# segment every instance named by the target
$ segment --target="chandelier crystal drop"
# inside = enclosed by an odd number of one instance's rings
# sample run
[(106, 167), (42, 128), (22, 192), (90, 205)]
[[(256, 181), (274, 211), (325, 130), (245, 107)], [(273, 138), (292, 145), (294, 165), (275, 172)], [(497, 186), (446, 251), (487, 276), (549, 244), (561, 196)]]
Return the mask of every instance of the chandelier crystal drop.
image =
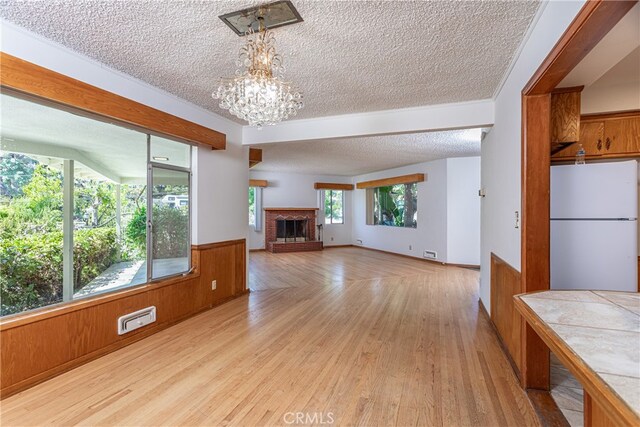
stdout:
[(220, 78), (217, 90), (212, 93), (213, 98), (220, 100), (219, 106), (239, 118), (247, 121), (250, 125), (260, 128), (264, 125), (274, 125), (296, 114), (303, 106), (303, 93), (293, 85), (282, 80), (284, 69), (282, 56), (276, 53), (275, 44), (275, 38), (272, 33), (261, 26), (260, 32), (250, 32), (246, 44), (240, 49), (237, 65), (236, 77), (230, 78)]

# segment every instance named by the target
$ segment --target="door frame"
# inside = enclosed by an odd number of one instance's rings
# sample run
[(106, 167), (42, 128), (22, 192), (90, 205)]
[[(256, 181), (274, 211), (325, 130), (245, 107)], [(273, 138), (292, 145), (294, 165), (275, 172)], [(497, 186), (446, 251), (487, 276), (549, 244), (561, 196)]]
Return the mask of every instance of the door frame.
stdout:
[[(521, 289), (523, 293), (550, 289), (550, 152), (551, 92), (639, 0), (612, 1), (592, 0), (586, 2), (560, 39), (522, 90), (521, 201), (522, 220), (521, 237)], [(549, 349), (528, 324), (522, 321), (521, 384), (524, 389), (550, 390), (550, 376)]]

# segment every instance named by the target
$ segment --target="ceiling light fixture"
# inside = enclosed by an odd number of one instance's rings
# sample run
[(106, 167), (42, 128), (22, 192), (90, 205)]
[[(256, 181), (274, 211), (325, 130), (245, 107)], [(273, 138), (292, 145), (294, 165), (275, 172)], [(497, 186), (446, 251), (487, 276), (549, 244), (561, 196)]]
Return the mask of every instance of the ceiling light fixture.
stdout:
[[(268, 7), (260, 7), (254, 10), (254, 18), (248, 26), (246, 45), (240, 48), (237, 64), (236, 78), (221, 78), (217, 90), (212, 93), (213, 98), (220, 100), (219, 106), (253, 126), (260, 128), (265, 125), (274, 125), (296, 114), (303, 106), (303, 94), (296, 86), (282, 80), (284, 69), (282, 56), (276, 52), (274, 35), (265, 25), (265, 14), (269, 11)], [(257, 33), (253, 28), (257, 26)]]

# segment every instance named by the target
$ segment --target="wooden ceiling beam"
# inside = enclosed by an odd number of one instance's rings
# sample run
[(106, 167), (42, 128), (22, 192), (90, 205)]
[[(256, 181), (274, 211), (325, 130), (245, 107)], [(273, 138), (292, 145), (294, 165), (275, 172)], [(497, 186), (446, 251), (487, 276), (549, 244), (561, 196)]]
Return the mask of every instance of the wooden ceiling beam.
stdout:
[(151, 107), (53, 71), (0, 51), (0, 86), (4, 89), (36, 98), (52, 104), (83, 112), (146, 131), (219, 150), (226, 149), (226, 138), (224, 134)]
[(249, 186), (252, 187), (260, 187), (265, 188), (263, 187), (268, 187), (268, 182), (267, 180), (263, 180), (251, 179), (249, 181)]
[(336, 183), (329, 183), (317, 182), (315, 183), (314, 184), (314, 189), (319, 190), (344, 190), (348, 191), (354, 189), (354, 185), (352, 184)]
[(426, 175), (421, 173), (400, 176), (368, 181), (360, 182), (356, 184), (356, 188), (361, 189), (388, 186), (400, 184), (405, 184), (417, 182), (421, 182), (425, 181)]

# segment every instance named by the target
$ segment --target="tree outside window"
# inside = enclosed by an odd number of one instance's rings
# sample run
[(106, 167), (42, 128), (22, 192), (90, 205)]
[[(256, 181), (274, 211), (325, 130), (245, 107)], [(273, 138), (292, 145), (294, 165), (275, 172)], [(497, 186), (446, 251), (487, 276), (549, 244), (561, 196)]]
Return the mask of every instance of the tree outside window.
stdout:
[(344, 190), (324, 190), (324, 202), (325, 224), (344, 224), (344, 211), (343, 207), (344, 197)]
[(249, 187), (248, 195), (249, 205), (249, 225), (251, 226), (255, 226), (256, 224), (256, 188), (254, 187)]
[(391, 186), (379, 187), (373, 189), (373, 223), (376, 225), (381, 225), (412, 228), (417, 228), (417, 183), (411, 183), (409, 184), (399, 184)]

